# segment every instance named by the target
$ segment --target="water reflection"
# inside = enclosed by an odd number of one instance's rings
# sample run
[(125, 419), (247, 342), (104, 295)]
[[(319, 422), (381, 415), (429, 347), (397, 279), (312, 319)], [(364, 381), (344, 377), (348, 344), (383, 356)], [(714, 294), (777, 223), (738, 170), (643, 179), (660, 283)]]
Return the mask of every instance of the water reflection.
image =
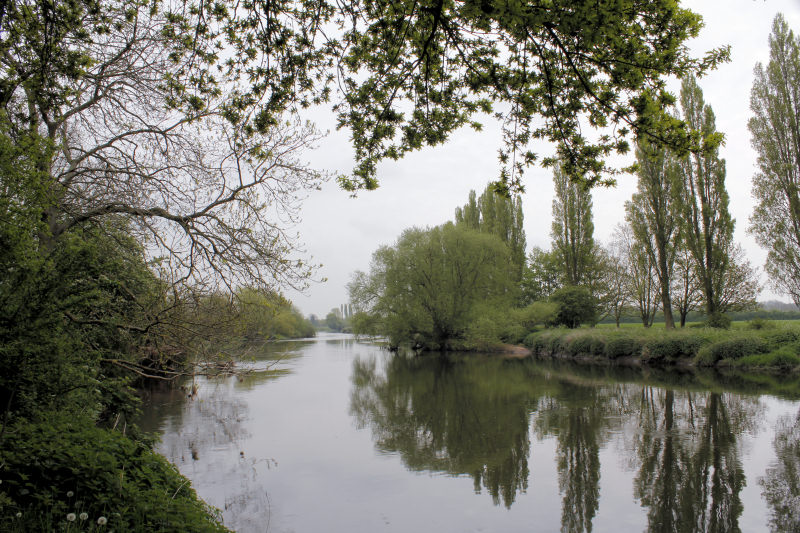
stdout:
[(633, 493), (648, 510), (648, 531), (740, 531), (738, 521), (743, 509), (741, 494), (745, 481), (738, 443), (743, 433), (753, 431), (763, 407), (753, 398), (713, 392), (701, 394), (645, 387), (641, 393), (641, 406), (637, 420), (641, 429), (633, 444), (640, 465)]
[[(585, 369), (583, 373), (560, 373), (551, 366), (479, 358), (393, 357), (381, 368), (376, 359), (356, 360), (353, 365), (351, 411), (360, 427), (370, 427), (376, 447), (383, 453), (399, 453), (408, 469), (472, 476), (476, 492), (486, 489), (497, 505), (501, 501), (509, 508), (531, 483), (528, 462), (535, 448), (529, 427), (538, 440), (555, 439), (555, 460), (561, 497), (561, 530), (567, 532), (590, 532), (599, 507), (601, 470), (600, 451), (615, 438), (634, 472), (633, 496), (647, 511), (647, 531), (682, 531), (723, 532), (738, 531), (743, 507), (741, 493), (745, 483), (739, 444), (744, 433), (754, 433), (765, 409), (757, 397), (695, 390), (692, 376), (677, 374), (675, 378), (690, 390), (656, 387), (612, 380), (607, 369)], [(772, 469), (764, 487), (774, 502), (783, 501), (787, 493), (800, 498), (797, 482), (800, 465), (800, 418), (775, 440), (780, 456), (789, 457)], [(634, 377), (625, 369), (624, 378)]]
[(772, 531), (779, 532), (790, 531), (795, 532), (800, 531), (800, 412), (794, 417), (786, 416), (779, 419), (773, 444), (776, 454), (776, 459), (767, 470), (766, 474), (760, 481), (763, 496), (771, 508), (770, 524)]
[[(570, 365), (562, 362), (504, 360), (489, 356), (407, 357), (393, 355), (343, 336), (308, 342), (288, 342), (250, 349), (236, 365), (251, 372), (240, 376), (204, 381), (195, 400), (177, 391), (151, 402), (144, 412), (164, 434), (160, 450), (188, 476), (202, 496), (223, 510), (227, 525), (238, 531), (434, 531), (460, 533), (467, 531), (705, 531), (800, 531), (800, 418), (797, 387), (782, 377), (757, 378), (711, 372), (679, 372)], [(774, 390), (789, 402), (752, 393)]]
[(473, 478), (475, 491), (487, 490), (496, 505), (501, 501), (510, 508), (517, 494), (526, 490), (528, 481), (528, 457), (530, 452), (529, 411), (532, 404), (531, 388), (527, 374), (517, 364), (513, 370), (500, 360), (468, 359), (455, 360), (443, 357), (408, 358), (397, 356), (388, 360), (385, 371), (378, 371), (375, 359), (356, 360), (353, 366), (351, 411), (360, 427), (371, 427), (378, 450), (387, 453), (399, 453), (408, 469), (443, 472), (453, 475), (468, 475)]
[(562, 531), (579, 533), (591, 531), (593, 518), (598, 510), (600, 470), (599, 449), (603, 445), (612, 426), (618, 424), (618, 418), (611, 416), (612, 402), (606, 390), (595, 387), (589, 387), (566, 380), (556, 380), (558, 387), (539, 404), (539, 415), (534, 423), (540, 439), (553, 434), (557, 441), (556, 460), (559, 478), (559, 489), (562, 495)]

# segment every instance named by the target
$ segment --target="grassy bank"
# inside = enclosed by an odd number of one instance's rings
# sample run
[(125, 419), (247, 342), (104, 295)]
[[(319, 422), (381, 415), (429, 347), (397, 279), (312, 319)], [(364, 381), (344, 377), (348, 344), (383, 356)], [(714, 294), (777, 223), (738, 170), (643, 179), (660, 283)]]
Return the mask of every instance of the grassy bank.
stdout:
[(800, 370), (800, 325), (768, 322), (759, 320), (738, 325), (730, 330), (720, 330), (708, 328), (688, 328), (669, 331), (659, 328), (609, 328), (549, 329), (531, 334), (525, 338), (525, 344), (537, 357), (590, 358), (599, 360), (637, 362), (644, 364), (669, 364), (773, 370)]

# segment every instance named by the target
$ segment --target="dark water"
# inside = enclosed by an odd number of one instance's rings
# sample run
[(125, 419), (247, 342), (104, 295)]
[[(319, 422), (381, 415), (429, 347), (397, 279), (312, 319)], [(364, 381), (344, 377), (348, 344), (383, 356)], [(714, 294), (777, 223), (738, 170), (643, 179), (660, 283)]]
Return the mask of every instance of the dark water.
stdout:
[(741, 531), (800, 531), (800, 387), (792, 379), (592, 367), (476, 356), (402, 358), (344, 336), (326, 336), (314, 341), (275, 343), (249, 353), (245, 365), (254, 371), (245, 377), (198, 381), (199, 395), (188, 401), (184, 393), (152, 394), (141, 425), (164, 434), (159, 450), (181, 469), (206, 501), (222, 510), (226, 525), (242, 532), (326, 532)]

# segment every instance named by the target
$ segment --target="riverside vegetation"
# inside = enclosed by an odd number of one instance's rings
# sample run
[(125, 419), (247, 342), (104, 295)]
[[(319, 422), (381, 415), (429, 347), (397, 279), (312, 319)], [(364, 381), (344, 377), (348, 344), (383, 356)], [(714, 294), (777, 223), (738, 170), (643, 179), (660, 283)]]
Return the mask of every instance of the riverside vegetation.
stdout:
[[(720, 156), (714, 113), (694, 76), (684, 76), (678, 101), (669, 109), (676, 120), (685, 120), (709, 142), (705, 151), (684, 153), (640, 139), (636, 148), (638, 186), (610, 243), (603, 245), (594, 239), (591, 190), (569, 177), (566, 162), (555, 166), (551, 250), (534, 249), (526, 258), (523, 216), (518, 197), (495, 185), (489, 185), (478, 199), (473, 191), (466, 205), (456, 209), (454, 221), (432, 228), (410, 228), (392, 245), (375, 251), (369, 272), (355, 272), (349, 287), (353, 309), (353, 332), (385, 335), (391, 347), (409, 346), (418, 350), (498, 350), (503, 343), (525, 343), (536, 355), (635, 360), (647, 364), (670, 363), (782, 370), (800, 367), (799, 329), (757, 319), (731, 330), (731, 315), (757, 310), (756, 298), (762, 288), (757, 273), (732, 237), (736, 221), (729, 214), (725, 161)], [(764, 132), (771, 123), (780, 133), (799, 116), (796, 101), (775, 101), (766, 87), (781, 88), (800, 76), (800, 43), (780, 15), (774, 20), (768, 77), (761, 66), (752, 94), (753, 110), (759, 115), (750, 124), (762, 174), (754, 184), (754, 195), (765, 203), (800, 205), (796, 193), (775, 183), (796, 183), (795, 161), (800, 161), (800, 146), (786, 136), (788, 151), (777, 156)], [(789, 294), (799, 304), (785, 270), (795, 271), (800, 251), (800, 235), (783, 226), (786, 234), (773, 247), (767, 269), (774, 287)], [(687, 328), (687, 316), (703, 313), (703, 329)], [(619, 328), (625, 317), (638, 316), (642, 329)], [(768, 212), (760, 208), (751, 229), (758, 233)], [(594, 327), (602, 320), (613, 320), (617, 331)], [(800, 222), (800, 209), (786, 215), (790, 221)], [(653, 327), (657, 315), (663, 319), (664, 329)]]
[[(217, 512), (199, 500), (187, 480), (152, 450), (152, 441), (132, 424), (138, 404), (135, 387), (152, 380), (171, 381), (194, 371), (195, 363), (228, 359), (232, 342), (309, 334), (309, 326), (280, 294), (285, 287), (306, 288), (315, 271), (290, 228), (298, 219), (301, 199), (330, 176), (304, 163), (320, 134), (304, 121), (303, 108), (332, 101), (341, 126), (350, 128), (357, 168), (339, 182), (347, 190), (376, 188), (378, 162), (443, 142), (461, 126), (482, 127), (475, 117), (506, 107), (497, 192), (521, 190), (521, 172), (538, 159), (528, 148), (534, 138), (557, 142), (556, 156), (541, 160), (565, 177), (563, 211), (569, 222), (591, 184), (612, 182), (605, 155), (629, 152), (629, 139), (657, 136), (680, 158), (710, 157), (717, 178), (720, 166), (714, 158), (721, 139), (710, 120), (697, 123), (674, 116), (667, 77), (701, 75), (729, 57), (728, 47), (712, 50), (697, 60), (684, 44), (701, 31), (702, 17), (670, 3), (638, 3), (635, 8), (557, 0), (558, 9), (530, 9), (530, 3), (381, 1), (215, 2), (136, 0), (77, 0), (66, 2), (11, 0), (0, 13), (0, 451), (0, 528), (11, 530), (224, 531)], [(409, 232), (398, 255), (388, 247), (375, 266), (395, 267), (397, 259), (427, 260), (433, 274), (445, 267), (457, 276), (436, 278), (437, 287), (460, 291), (429, 291), (427, 299), (401, 297), (401, 269), (389, 268), (383, 284), (378, 269), (359, 284), (359, 310), (351, 318), (361, 328), (430, 347), (465, 341), (475, 345), (522, 334), (574, 301), (615, 293), (600, 260), (583, 261), (598, 252), (583, 223), (563, 225), (559, 244), (572, 234), (582, 236), (580, 249), (557, 248), (541, 268), (526, 260), (517, 203), (502, 195), (471, 201), (452, 227)], [(717, 313), (752, 300), (741, 280), (733, 294), (731, 272), (749, 273), (745, 263), (727, 270), (728, 240), (714, 256), (717, 279), (689, 268), (686, 280), (702, 279)], [(547, 284), (552, 260), (576, 266), (563, 288)], [(614, 133), (590, 141), (581, 134), (583, 120), (600, 129), (614, 126)], [(388, 287), (396, 302), (371, 297), (370, 289)], [(646, 290), (639, 293), (645, 317), (653, 306)], [(485, 245), (506, 263), (476, 252)]]

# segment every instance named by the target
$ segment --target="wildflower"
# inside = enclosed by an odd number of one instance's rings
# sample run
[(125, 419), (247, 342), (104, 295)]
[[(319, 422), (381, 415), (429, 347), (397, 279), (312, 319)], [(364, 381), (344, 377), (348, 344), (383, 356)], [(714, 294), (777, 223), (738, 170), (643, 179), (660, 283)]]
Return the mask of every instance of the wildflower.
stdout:
[(67, 497), (70, 498), (74, 496), (74, 492), (72, 491), (68, 491), (66, 494)]
[(79, 516), (80, 520), (86, 520), (88, 518), (88, 514), (86, 512), (82, 512)]
[(102, 516), (97, 519), (97, 524), (101, 526), (105, 525), (107, 524), (107, 520), (106, 517)]
[(76, 517), (75, 513), (68, 513), (66, 517), (67, 521), (72, 522), (76, 521)]
[(21, 518), (22, 517), (22, 513), (21, 512), (17, 512), (16, 515), (17, 518)]

